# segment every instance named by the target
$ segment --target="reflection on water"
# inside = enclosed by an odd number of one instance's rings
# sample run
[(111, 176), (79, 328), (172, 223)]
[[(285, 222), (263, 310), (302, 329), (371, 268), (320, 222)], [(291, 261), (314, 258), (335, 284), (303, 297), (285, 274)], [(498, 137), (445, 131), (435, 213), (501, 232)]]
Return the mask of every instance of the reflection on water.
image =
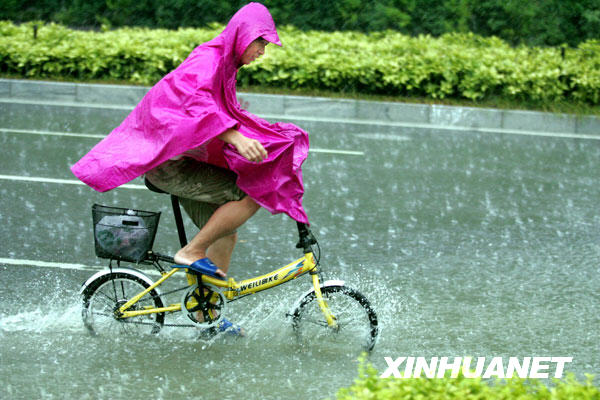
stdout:
[[(316, 131), (312, 137), (313, 147), (364, 150), (364, 157), (312, 154), (304, 167), (307, 193), (304, 202), (323, 252), (325, 279), (342, 278), (369, 298), (379, 314), (382, 333), (369, 361), (384, 370), (384, 356), (515, 356), (572, 356), (574, 361), (567, 368), (581, 376), (584, 372), (600, 373), (598, 318), (600, 275), (600, 179), (597, 173), (600, 149), (595, 141), (550, 139), (468, 133), (405, 133), (400, 140), (389, 140), (383, 132), (373, 140), (363, 133), (357, 135)], [(244, 326), (250, 335), (244, 339), (221, 337), (208, 341), (197, 340), (194, 330), (165, 328), (157, 338), (92, 338), (82, 329), (76, 293), (89, 272), (11, 267), (0, 268), (0, 294), (4, 307), (0, 313), (1, 397), (170, 399), (207, 398), (291, 399), (333, 397), (338, 387), (351, 384), (357, 373), (357, 352), (333, 350), (317, 342), (312, 347), (298, 347), (285, 314), (298, 296), (310, 286), (308, 278), (231, 304), (231, 319)], [(89, 211), (92, 202), (165, 211), (156, 246), (173, 252), (177, 245), (166, 198), (139, 191), (122, 190), (100, 195), (81, 187), (44, 186), (44, 196), (39, 194), (40, 185), (10, 183), (2, 188), (1, 234), (6, 257), (100, 264), (93, 256)], [(261, 212), (242, 228), (231, 274), (237, 278), (265, 273), (296, 258), (294, 224), (284, 217)], [(69, 148), (55, 139), (48, 139), (46, 145)], [(29, 159), (35, 161), (38, 149), (33, 147)], [(32, 161), (31, 172), (44, 166)], [(19, 158), (19, 142), (15, 152), (6, 156)]]

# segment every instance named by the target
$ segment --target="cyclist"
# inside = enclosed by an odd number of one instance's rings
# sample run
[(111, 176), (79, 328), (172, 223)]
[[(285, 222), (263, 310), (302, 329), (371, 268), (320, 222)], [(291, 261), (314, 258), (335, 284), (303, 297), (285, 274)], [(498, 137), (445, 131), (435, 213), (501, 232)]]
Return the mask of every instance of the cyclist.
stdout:
[[(262, 56), (266, 45), (272, 43), (281, 46), (274, 22), (267, 8), (258, 3), (250, 3), (237, 11), (220, 35), (196, 48), (183, 63), (157, 83), (120, 125), (71, 168), (78, 178), (99, 192), (109, 190), (144, 174), (149, 182), (160, 189), (178, 196), (186, 212), (200, 229), (194, 238), (175, 254), (175, 262), (207, 275), (225, 278), (237, 237), (236, 230), (262, 206), (273, 213), (284, 212), (297, 221), (307, 223), (308, 219), (302, 205), (303, 187), (301, 166), (308, 153), (308, 134), (294, 124), (282, 123), (271, 124), (242, 109), (236, 98), (236, 77), (238, 69)], [(231, 327), (231, 322), (225, 321), (222, 331)]]

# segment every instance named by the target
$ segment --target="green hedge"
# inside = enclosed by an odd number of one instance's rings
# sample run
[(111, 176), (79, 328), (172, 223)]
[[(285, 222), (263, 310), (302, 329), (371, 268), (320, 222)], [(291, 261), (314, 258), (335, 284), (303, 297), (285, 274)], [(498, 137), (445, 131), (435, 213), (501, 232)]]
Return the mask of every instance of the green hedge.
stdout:
[[(348, 30), (369, 32), (393, 29), (410, 35), (429, 34), (436, 36), (449, 32), (472, 32), (485, 36), (498, 36), (513, 44), (543, 45), (550, 46), (566, 43), (573, 47), (586, 40), (600, 37), (600, 2), (596, 0), (546, 0), (540, 1), (490, 0), (261, 0), (269, 9), (278, 25), (292, 25), (305, 30), (341, 31)], [(226, 23), (231, 17), (248, 0), (50, 0), (1, 0), (0, 5), (0, 20), (24, 21), (37, 20), (51, 21), (69, 26), (99, 27), (103, 25), (112, 27), (135, 26), (174, 29), (182, 27), (203, 27), (212, 22)]]
[(479, 378), (465, 378), (460, 375), (456, 378), (410, 378), (406, 379), (394, 378), (379, 378), (379, 373), (372, 365), (365, 365), (363, 358), (359, 367), (359, 377), (352, 386), (340, 389), (337, 394), (337, 400), (441, 400), (455, 399), (460, 400), (506, 400), (510, 399), (533, 400), (600, 400), (600, 390), (592, 384), (592, 375), (586, 375), (587, 379), (585, 383), (580, 383), (571, 373), (562, 379), (554, 379), (552, 387), (547, 386), (539, 380), (528, 380), (517, 378), (487, 382)]
[[(397, 96), (421, 96), (439, 99), (450, 98), (478, 100), (495, 96), (519, 101), (552, 102), (566, 101), (594, 105), (600, 104), (600, 40), (587, 40), (575, 49), (563, 48), (512, 47), (496, 37), (485, 38), (471, 34), (447, 34), (437, 38), (427, 36), (411, 37), (392, 31), (368, 34), (352, 32), (303, 32), (290, 27), (281, 27), (279, 32), (285, 47), (280, 49), (272, 46), (261, 60), (241, 70), (237, 81), (242, 85), (256, 85)], [(222, 30), (223, 25), (213, 25), (206, 29), (154, 30), (143, 28), (127, 28), (104, 32), (75, 31), (57, 24), (39, 25), (37, 40), (33, 38), (33, 23), (15, 25), (9, 22), (0, 22), (0, 73), (34, 78), (65, 78), (81, 80), (123, 80), (138, 84), (153, 84), (184, 60), (195, 46), (214, 37)]]

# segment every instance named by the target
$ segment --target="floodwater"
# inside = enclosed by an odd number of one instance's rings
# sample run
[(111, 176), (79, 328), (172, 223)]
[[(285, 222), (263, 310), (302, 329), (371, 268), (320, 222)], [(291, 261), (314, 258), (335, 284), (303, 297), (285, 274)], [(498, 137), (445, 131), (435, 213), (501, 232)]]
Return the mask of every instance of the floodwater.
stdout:
[[(384, 356), (513, 357), (539, 356), (574, 357), (564, 368), (582, 378), (584, 373), (600, 373), (600, 209), (600, 140), (558, 138), (443, 130), (347, 127), (307, 122), (313, 148), (364, 152), (347, 154), (313, 151), (304, 166), (305, 206), (321, 248), (325, 279), (343, 279), (370, 299), (382, 323), (379, 340), (369, 359), (381, 372), (387, 367)], [(194, 329), (164, 328), (157, 337), (91, 337), (81, 323), (78, 291), (86, 278), (107, 264), (94, 256), (91, 216), (92, 203), (164, 212), (154, 248), (170, 254), (178, 248), (168, 197), (143, 190), (121, 188), (101, 195), (86, 187), (61, 181), (74, 179), (67, 168), (99, 140), (95, 138), (48, 135), (6, 130), (0, 132), (0, 305), (0, 398), (129, 399), (288, 399), (333, 398), (339, 387), (350, 385), (357, 376), (357, 350), (317, 344), (299, 347), (284, 313), (311, 284), (305, 276), (292, 283), (229, 304), (229, 318), (247, 329), (247, 338), (218, 337), (209, 341), (198, 339)], [(229, 273), (237, 279), (265, 273), (297, 258), (295, 224), (286, 217), (261, 211), (239, 230), (240, 238)], [(59, 179), (44, 183), (37, 178)]]

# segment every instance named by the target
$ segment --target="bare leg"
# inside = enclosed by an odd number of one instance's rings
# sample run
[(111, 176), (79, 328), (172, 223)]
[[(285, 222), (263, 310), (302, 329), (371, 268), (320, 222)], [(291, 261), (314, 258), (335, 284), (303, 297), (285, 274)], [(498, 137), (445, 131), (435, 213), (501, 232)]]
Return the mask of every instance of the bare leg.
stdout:
[[(189, 265), (196, 260), (207, 257), (207, 249), (218, 240), (227, 236), (233, 232), (251, 217), (261, 207), (246, 195), (242, 200), (229, 202), (223, 205), (216, 210), (206, 224), (187, 245), (178, 251), (175, 256), (175, 263), (182, 265)], [(225, 272), (219, 268), (216, 273), (221, 276), (225, 277)], [(229, 255), (226, 259), (231, 259)]]
[(227, 274), (231, 259), (233, 251), (237, 242), (237, 233), (234, 233), (223, 237), (217, 240), (209, 247), (207, 251), (207, 255), (213, 262), (216, 265), (226, 274)]
[[(233, 233), (217, 240), (207, 249), (207, 256), (226, 274), (229, 267), (231, 258), (237, 239), (237, 233)], [(197, 277), (193, 275), (188, 275), (188, 283), (193, 284), (197, 284)], [(198, 311), (195, 318), (199, 321), (204, 321), (204, 317), (202, 312)], [(209, 310), (209, 312), (214, 319), (219, 315), (215, 310)]]

